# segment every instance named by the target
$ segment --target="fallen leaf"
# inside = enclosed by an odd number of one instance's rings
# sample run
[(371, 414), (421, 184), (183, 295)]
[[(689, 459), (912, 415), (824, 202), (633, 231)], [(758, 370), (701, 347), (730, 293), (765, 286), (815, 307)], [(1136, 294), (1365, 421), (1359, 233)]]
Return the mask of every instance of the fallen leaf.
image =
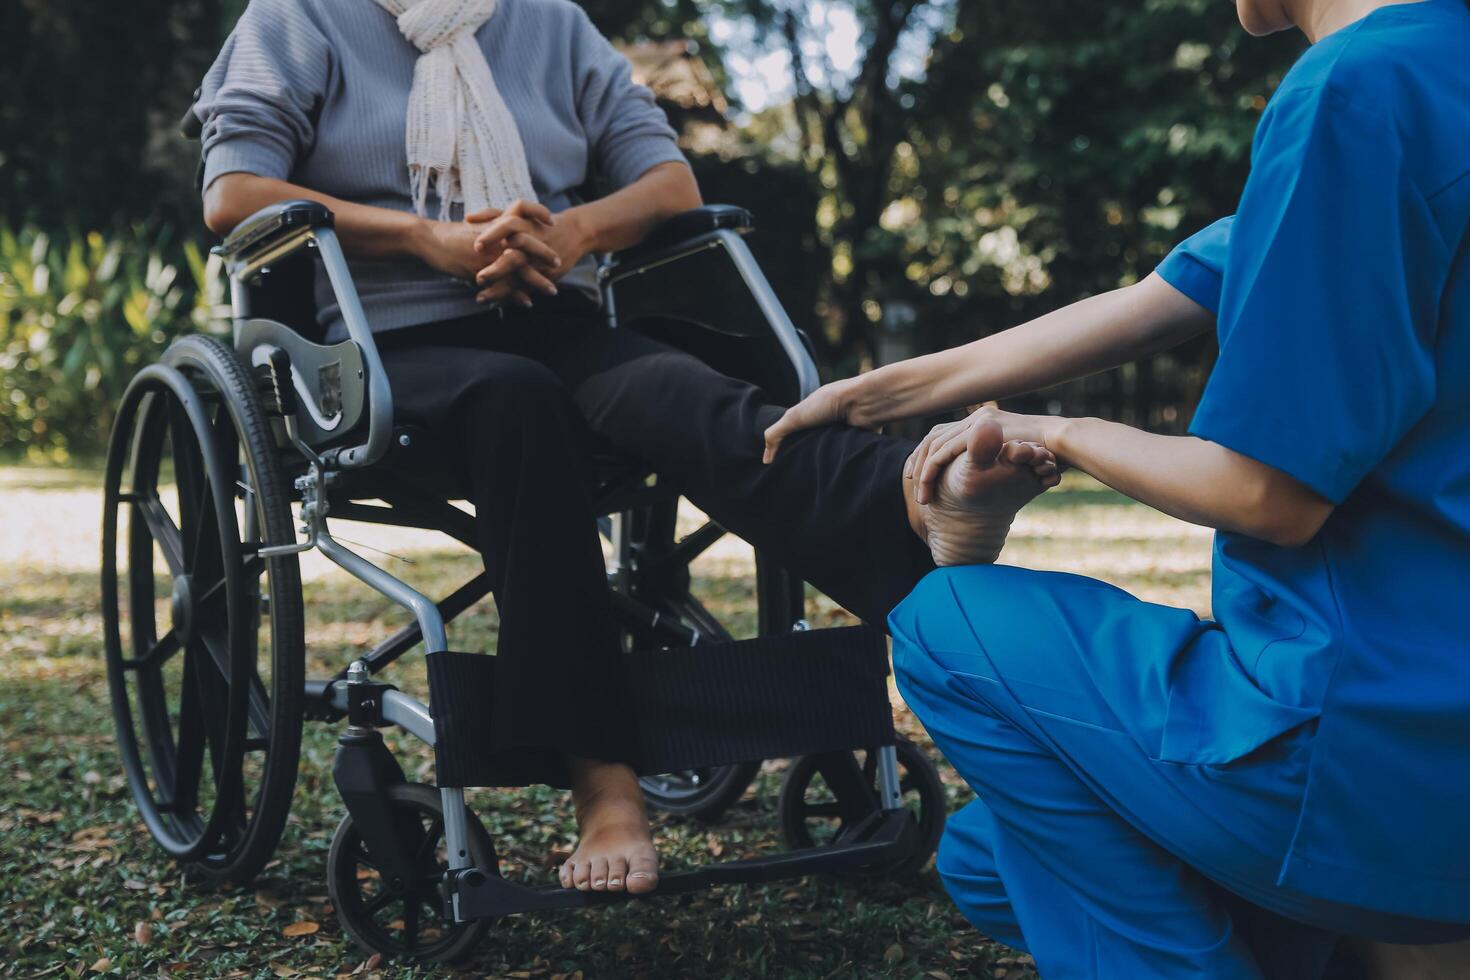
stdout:
[(147, 921), (140, 921), (135, 924), (134, 933), (134, 940), (140, 945), (146, 946), (150, 944), (153, 934), (152, 925)]
[(713, 832), (707, 834), (707, 844), (709, 852), (715, 857), (721, 856), (724, 849), (722, 844)]
[(883, 958), (886, 963), (893, 964), (902, 960), (904, 955), (904, 950), (900, 944), (896, 943), (889, 946), (883, 954)]
[(110, 959), (104, 956), (97, 959), (89, 968), (89, 972), (103, 973), (111, 967)]
[(282, 931), (284, 936), (292, 938), (310, 935), (317, 933), (320, 929), (320, 925), (314, 921), (306, 920), (301, 920), (286, 926)]
[(381, 953), (375, 952), (365, 962), (364, 967), (368, 970), (376, 970), (382, 965), (383, 957)]

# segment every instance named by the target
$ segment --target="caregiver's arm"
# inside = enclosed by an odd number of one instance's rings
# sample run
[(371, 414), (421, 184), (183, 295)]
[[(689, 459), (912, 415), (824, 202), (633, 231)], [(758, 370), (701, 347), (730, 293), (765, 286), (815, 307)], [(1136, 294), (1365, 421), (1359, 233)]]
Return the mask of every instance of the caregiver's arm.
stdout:
[(801, 429), (838, 421), (869, 428), (894, 419), (915, 417), (1010, 396), (1096, 373), (1177, 345), (1214, 327), (1213, 315), (1153, 273), (1139, 283), (1085, 299), (1018, 326), (956, 348), (892, 364), (860, 376), (828, 384), (791, 409), (766, 433), (767, 457), (771, 457), (782, 438)]
[(1314, 537), (1334, 509), (1331, 502), (1287, 473), (1218, 444), (1194, 437), (1158, 435), (1115, 422), (1089, 418), (1058, 420), (1047, 444), (1061, 459), (1129, 497), (1188, 522), (1240, 533), (1288, 548), (1304, 545)]
[(1298, 547), (1313, 539), (1335, 507), (1329, 500), (1285, 472), (1220, 445), (1197, 437), (1154, 434), (1122, 424), (1093, 418), (1072, 419), (1049, 416), (1026, 416), (983, 407), (963, 420), (936, 427), (921, 443), (909, 461), (916, 484), (916, 498), (926, 502), (943, 467), (966, 450), (982, 422), (999, 423), (1007, 439), (1039, 442), (1050, 448), (1061, 463), (1079, 469), (1127, 496), (1177, 518), (1216, 529), (1241, 533), (1284, 547)]

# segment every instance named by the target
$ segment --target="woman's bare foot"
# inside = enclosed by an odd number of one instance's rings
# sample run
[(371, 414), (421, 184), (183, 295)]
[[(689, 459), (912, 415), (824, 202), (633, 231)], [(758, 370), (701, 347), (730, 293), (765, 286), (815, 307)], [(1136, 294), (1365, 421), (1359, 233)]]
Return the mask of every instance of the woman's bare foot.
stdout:
[(636, 895), (652, 891), (658, 883), (658, 859), (651, 840), (642, 791), (631, 768), (623, 764), (571, 758), (572, 792), (580, 838), (576, 851), (561, 867), (559, 875), (563, 887), (600, 891), (627, 891)]
[(1004, 440), (1003, 430), (997, 423), (982, 423), (967, 452), (948, 465), (938, 479), (932, 501), (921, 507), (924, 535), (937, 566), (994, 563), (1004, 545), (1015, 514), (1032, 499), (1059, 481), (1059, 469), (1053, 454), (1040, 444)]

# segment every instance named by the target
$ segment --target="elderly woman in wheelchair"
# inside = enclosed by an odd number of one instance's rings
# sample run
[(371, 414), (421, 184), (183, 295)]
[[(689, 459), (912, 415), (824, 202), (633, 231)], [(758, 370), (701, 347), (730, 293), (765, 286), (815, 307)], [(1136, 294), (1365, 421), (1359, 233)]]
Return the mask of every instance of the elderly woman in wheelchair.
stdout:
[[(706, 207), (662, 113), (578, 7), (562, 0), (385, 0), (357, 6), (306, 0), (252, 0), (204, 82), (184, 126), (201, 140), (205, 221), (220, 234), (235, 297), (235, 351), (206, 337), (185, 338), (139, 377), (123, 401), (109, 461), (103, 584), (119, 741), (145, 821), (168, 853), (212, 875), (248, 880), (267, 860), (283, 827), (296, 772), (301, 717), (349, 718), (335, 773), (349, 812), (329, 860), (334, 902), (352, 935), (375, 949), (441, 958), (475, 938), (467, 918), (576, 904), (565, 895), (650, 892), (660, 883), (643, 804), (710, 817), (741, 794), (762, 757), (816, 753), (794, 768), (781, 804), (789, 842), (811, 846), (802, 794), (818, 773), (839, 796), (840, 846), (829, 854), (664, 879), (664, 890), (926, 858), (937, 837), (944, 801), (927, 760), (891, 734), (882, 648), (829, 630), (793, 637), (808, 654), (776, 662), (744, 648), (681, 672), (679, 659), (627, 655), (731, 639), (724, 625), (695, 597), (688, 565), (728, 529), (757, 547), (760, 633), (774, 637), (801, 628), (802, 579), (878, 623), (935, 563), (994, 558), (1016, 507), (1057, 478), (1051, 455), (1028, 443), (994, 444), (947, 496), (920, 507), (902, 470), (913, 444), (841, 425), (793, 436), (770, 466), (762, 463), (762, 432), (817, 383), (810, 355), (741, 240), (752, 219), (736, 207)], [(462, 786), (570, 785), (582, 840), (559, 874), (565, 892), (493, 892), (494, 849), (463, 804)], [(329, 681), (305, 680), (298, 552), (313, 547), (413, 612), (415, 621)], [(347, 549), (330, 534), (326, 516), (441, 529), (482, 553), (486, 572), (437, 604)], [(407, 785), (374, 729), (394, 723), (434, 744), (441, 794)], [(444, 623), (492, 592), (500, 619), (496, 657), (449, 653)], [(421, 641), (430, 655), (431, 710), (371, 676)], [(676, 539), (678, 496), (697, 503), (712, 523)], [(372, 901), (355, 893), (362, 868), (396, 884)], [(421, 902), (449, 922), (436, 941), (418, 935)], [(179, 491), (176, 517), (159, 494), (168, 459)], [(401, 898), (406, 910), (391, 930), (373, 916)], [(893, 817), (918, 792), (918, 831)], [(448, 870), (416, 867), (445, 840)], [(424, 840), (417, 858), (389, 855), (404, 837)], [(744, 667), (775, 671), (758, 697)], [(154, 584), (155, 551), (169, 568), (169, 589)], [(584, 201), (590, 177), (611, 192)], [(291, 532), (295, 499), (306, 539)], [(862, 649), (834, 662), (822, 649)]]

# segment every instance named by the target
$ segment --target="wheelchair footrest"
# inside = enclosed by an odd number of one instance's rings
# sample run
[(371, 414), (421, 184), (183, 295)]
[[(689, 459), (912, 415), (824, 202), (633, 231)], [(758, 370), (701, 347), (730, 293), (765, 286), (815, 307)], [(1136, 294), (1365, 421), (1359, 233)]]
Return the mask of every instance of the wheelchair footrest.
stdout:
[[(885, 634), (873, 627), (852, 627), (798, 632), (780, 636), (626, 654), (625, 669), (640, 736), (639, 772), (650, 774), (892, 744), (894, 739), (887, 684), (888, 664)], [(436, 768), (440, 786), (484, 786), (484, 746), (490, 743), (495, 658), (477, 654), (437, 653), (427, 656), (436, 739)]]
[(670, 897), (724, 885), (762, 883), (816, 874), (852, 872), (882, 867), (908, 856), (917, 844), (917, 831), (912, 817), (907, 810), (879, 811), (840, 843), (715, 864), (689, 871), (661, 874), (657, 890), (636, 896), (625, 892), (599, 892), (554, 888), (533, 888), (476, 870), (461, 872), (448, 883), (449, 900), (460, 921), (489, 918), (526, 912), (562, 910), (616, 904), (634, 899)]

